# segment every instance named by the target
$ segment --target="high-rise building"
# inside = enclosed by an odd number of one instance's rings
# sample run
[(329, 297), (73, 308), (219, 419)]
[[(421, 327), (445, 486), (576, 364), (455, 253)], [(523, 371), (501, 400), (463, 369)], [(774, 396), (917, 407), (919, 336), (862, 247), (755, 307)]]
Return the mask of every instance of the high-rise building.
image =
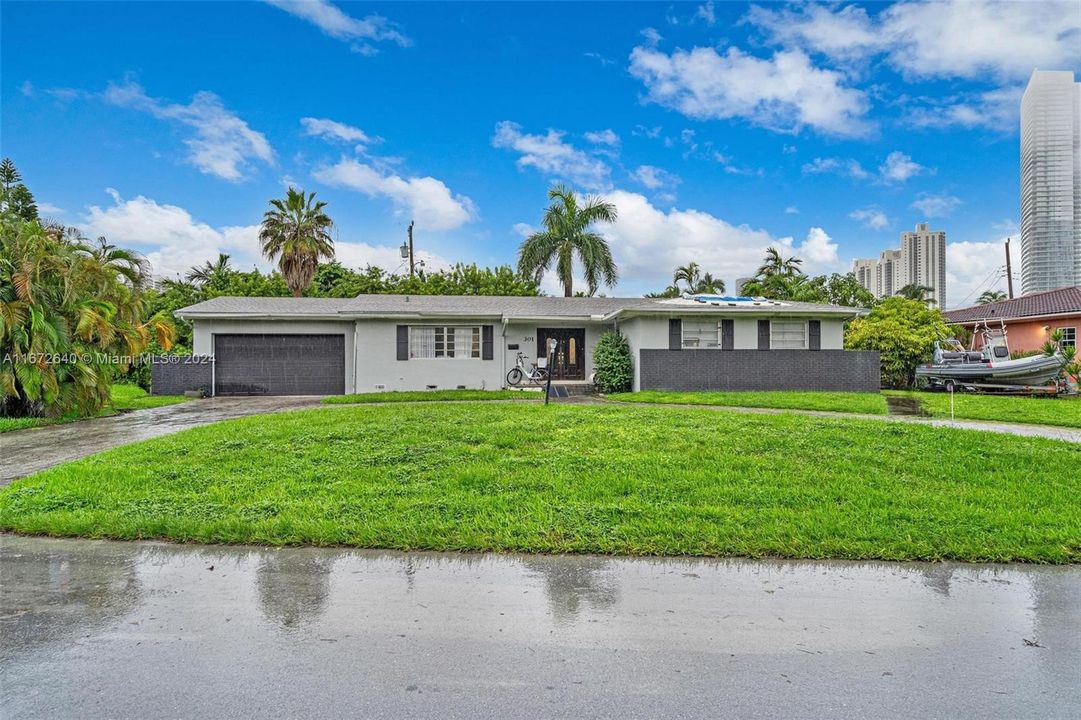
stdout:
[(1073, 71), (1036, 71), (1031, 76), (1021, 102), (1021, 269), (1022, 291), (1026, 294), (1081, 284), (1081, 83), (1075, 83)]
[(858, 259), (854, 261), (853, 272), (860, 284), (878, 298), (896, 295), (905, 285), (916, 284), (932, 288), (927, 297), (941, 306), (945, 301), (945, 231), (930, 230), (928, 223), (919, 223), (914, 232), (901, 233), (901, 248), (882, 251), (877, 259)]
[(881, 297), (880, 284), (880, 277), (879, 260), (873, 258), (869, 259), (856, 259), (854, 262), (853, 271), (859, 283), (876, 297)]
[[(943, 307), (945, 303), (946, 289), (945, 267), (946, 235), (944, 231), (931, 230), (928, 223), (918, 223), (914, 232), (902, 232), (901, 237), (901, 260), (903, 265), (905, 281), (902, 286), (910, 284), (921, 285), (931, 289), (926, 298), (934, 300), (938, 306)], [(896, 287), (894, 293), (902, 288)]]

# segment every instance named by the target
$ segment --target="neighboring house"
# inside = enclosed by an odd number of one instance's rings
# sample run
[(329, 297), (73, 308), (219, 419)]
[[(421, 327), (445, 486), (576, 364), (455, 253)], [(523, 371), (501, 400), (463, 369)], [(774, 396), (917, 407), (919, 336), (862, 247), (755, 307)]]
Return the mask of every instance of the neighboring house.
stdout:
[[(1081, 286), (1069, 287), (1026, 295), (1013, 299), (949, 311), (945, 313), (948, 322), (974, 329), (986, 322), (997, 330), (1004, 321), (1007, 331), (1007, 339), (1011, 351), (1028, 351), (1039, 350), (1048, 339), (1051, 330), (1063, 329), (1064, 344), (1077, 346), (1078, 334), (1081, 329)], [(980, 349), (982, 340), (979, 334), (975, 332), (973, 349)]]
[(555, 383), (587, 383), (591, 379), (594, 346), (603, 332), (616, 329), (626, 337), (633, 353), (634, 389), (820, 389), (877, 391), (879, 379), (878, 353), (843, 351), (843, 323), (862, 311), (849, 307), (743, 298), (703, 302), (689, 299), (362, 295), (351, 299), (221, 297), (176, 311), (177, 316), (193, 325), (193, 354), (213, 359), (199, 364), (175, 363), (154, 365), (154, 392), (162, 394), (200, 387), (213, 394), (323, 394), (444, 388), (501, 389), (520, 352), (529, 364), (544, 356), (547, 339), (556, 338), (558, 346), (551, 369)]

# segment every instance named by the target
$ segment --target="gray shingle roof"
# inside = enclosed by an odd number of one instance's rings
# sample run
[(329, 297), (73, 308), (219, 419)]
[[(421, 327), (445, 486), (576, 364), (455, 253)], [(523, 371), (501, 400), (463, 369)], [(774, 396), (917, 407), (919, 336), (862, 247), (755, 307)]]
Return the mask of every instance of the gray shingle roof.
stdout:
[(1014, 299), (974, 306), (945, 312), (947, 319), (954, 323), (972, 322), (987, 319), (1010, 319), (1074, 313), (1081, 313), (1081, 286), (1073, 286), (1024, 296)]
[(342, 318), (396, 315), (514, 318), (584, 318), (609, 316), (618, 312), (631, 314), (654, 313), (672, 314), (732, 312), (756, 314), (784, 312), (850, 316), (859, 312), (853, 308), (811, 303), (763, 301), (759, 303), (702, 303), (680, 298), (673, 299), (585, 297), (432, 296), (418, 295), (361, 295), (346, 299), (267, 297), (220, 297), (178, 310), (176, 315), (186, 318), (229, 316), (246, 317), (305, 317)]

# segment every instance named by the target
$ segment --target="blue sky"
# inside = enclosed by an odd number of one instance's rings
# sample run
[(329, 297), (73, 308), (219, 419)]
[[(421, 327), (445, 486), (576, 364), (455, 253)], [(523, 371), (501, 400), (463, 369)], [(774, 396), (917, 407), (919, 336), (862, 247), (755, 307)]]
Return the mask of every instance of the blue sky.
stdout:
[(1, 152), (15, 160), (48, 216), (145, 252), (161, 275), (171, 275), (224, 250), (241, 266), (259, 265), (255, 228), (269, 199), (291, 184), (318, 192), (337, 222), (339, 257), (348, 264), (398, 268), (397, 248), (414, 218), (417, 244), (431, 267), (460, 261), (511, 264), (523, 234), (538, 223), (552, 180), (609, 197), (621, 214), (616, 224), (605, 228), (622, 272), (618, 294), (636, 294), (668, 285), (672, 267), (693, 260), (729, 282), (752, 272), (767, 244), (788, 244), (814, 272), (848, 271), (852, 260), (898, 244), (898, 233), (924, 220), (949, 233), (947, 306), (995, 284), (1005, 236), (1018, 233), (1018, 103), (1032, 68), (1081, 70), (1081, 15), (1075, 3), (916, 2), (815, 5), (720, 3), (547, 4), (282, 2), (3, 3), (2, 8)]

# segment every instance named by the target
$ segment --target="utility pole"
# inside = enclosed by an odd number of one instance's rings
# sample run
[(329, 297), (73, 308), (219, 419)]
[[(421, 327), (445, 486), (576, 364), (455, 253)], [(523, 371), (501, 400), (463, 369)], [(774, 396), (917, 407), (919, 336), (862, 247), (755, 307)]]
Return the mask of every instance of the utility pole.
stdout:
[[(415, 268), (414, 259), (414, 252), (413, 235), (414, 221), (411, 221), (408, 227), (408, 240), (409, 264), (410, 278), (414, 277)], [(1012, 298), (1012, 291), (1011, 296)]]
[(1008, 284), (1008, 298), (1012, 300), (1014, 297), (1011, 260), (1010, 257), (1010, 243), (1011, 239), (1007, 238), (1005, 245), (1006, 261), (1006, 272)]

